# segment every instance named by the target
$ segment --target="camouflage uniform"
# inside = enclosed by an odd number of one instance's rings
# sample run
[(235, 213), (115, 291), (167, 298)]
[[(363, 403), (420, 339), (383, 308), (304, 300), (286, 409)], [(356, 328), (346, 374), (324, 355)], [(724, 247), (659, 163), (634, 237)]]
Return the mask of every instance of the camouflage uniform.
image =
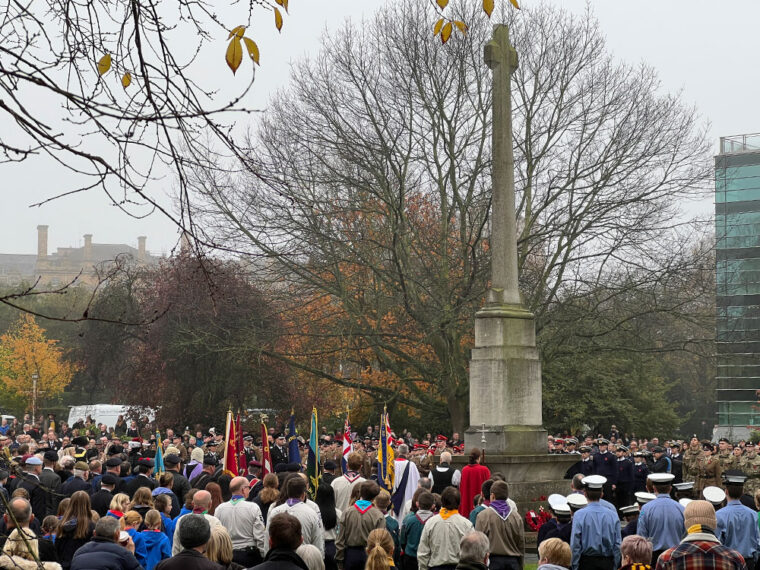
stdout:
[(701, 487), (697, 490), (698, 497), (706, 486), (721, 486), (721, 476), (722, 472), (719, 459), (716, 455), (704, 458), (701, 476)]
[(718, 453), (717, 458), (720, 468), (720, 473), (724, 472), (731, 469), (735, 469), (739, 468), (739, 465), (737, 459), (731, 450), (726, 450)]
[(701, 491), (700, 481), (704, 460), (703, 452), (701, 446), (691, 447), (683, 454), (683, 481), (693, 481), (696, 489)]
[(743, 456), (739, 467), (748, 478), (744, 485), (744, 492), (754, 497), (755, 492), (760, 488), (760, 455), (753, 451)]

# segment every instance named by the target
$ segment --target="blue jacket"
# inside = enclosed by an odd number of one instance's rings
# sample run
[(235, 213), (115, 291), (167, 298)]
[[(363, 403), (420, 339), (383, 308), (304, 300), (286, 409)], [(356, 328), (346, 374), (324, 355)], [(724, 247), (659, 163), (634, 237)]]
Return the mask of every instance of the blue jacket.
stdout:
[(134, 528), (130, 528), (125, 531), (131, 536), (135, 547), (135, 555), (140, 565), (144, 568), (146, 564), (147, 552), (143, 536)]
[(71, 570), (143, 570), (134, 555), (123, 547), (107, 539), (95, 536), (92, 540), (77, 550), (71, 562)]
[(170, 558), (172, 554), (171, 545), (166, 535), (162, 532), (158, 531), (145, 530), (140, 533), (146, 549), (146, 557), (145, 570), (152, 570), (162, 559)]

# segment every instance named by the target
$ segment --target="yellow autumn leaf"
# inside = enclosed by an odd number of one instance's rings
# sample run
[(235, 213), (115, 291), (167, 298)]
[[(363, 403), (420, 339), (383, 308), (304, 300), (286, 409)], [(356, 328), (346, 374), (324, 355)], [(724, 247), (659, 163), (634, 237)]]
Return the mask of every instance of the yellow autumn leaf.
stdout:
[(449, 0), (436, 0), (438, 5), (441, 9), (445, 9), (449, 2)]
[(247, 37), (243, 37), (243, 40), (246, 46), (249, 55), (253, 61), (257, 64), (259, 64), (259, 59), (260, 55), (258, 46), (254, 41)]
[(237, 26), (230, 31), (228, 38), (228, 40), (234, 37), (237, 37), (238, 39), (242, 38), (245, 32), (246, 28), (245, 26)]
[(226, 52), (225, 58), (228, 65), (234, 74), (239, 67), (242, 61), (242, 47), (240, 39), (234, 37), (230, 42)]
[(276, 3), (284, 8), (287, 13), (288, 10), (288, 0), (275, 0)]
[(130, 72), (127, 72), (122, 76), (121, 81), (122, 86), (126, 89), (131, 83), (132, 79), (131, 74)]
[(518, 0), (510, 0), (510, 2), (516, 9), (520, 9), (520, 7), (517, 1)]
[(483, 0), (483, 9), (490, 19), (492, 13), (494, 9), (494, 0)]
[(454, 21), (454, 23), (460, 31), (461, 33), (466, 34), (467, 30), (467, 25), (462, 21)]
[(452, 22), (447, 22), (449, 23), (446, 23), (442, 30), (441, 35), (442, 43), (446, 43), (450, 37), (453, 29)]
[(99, 74), (101, 76), (108, 72), (111, 67), (112, 60), (110, 54), (105, 54), (98, 62), (97, 66)]
[(283, 20), (282, 15), (278, 8), (274, 8), (275, 22), (276, 27), (278, 31), (281, 31), (283, 24)]
[(438, 35), (440, 32), (442, 28), (444, 23), (444, 19), (440, 18), (436, 23), (434, 29), (434, 35)]

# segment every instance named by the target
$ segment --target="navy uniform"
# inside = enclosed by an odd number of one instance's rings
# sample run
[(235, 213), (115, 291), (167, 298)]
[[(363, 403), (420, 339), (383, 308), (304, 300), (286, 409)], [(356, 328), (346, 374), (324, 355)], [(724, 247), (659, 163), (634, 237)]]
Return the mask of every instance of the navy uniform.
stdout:
[[(748, 570), (754, 570), (756, 558), (760, 552), (760, 532), (758, 528), (756, 512), (742, 504), (740, 499), (729, 499), (726, 506), (716, 512), (717, 525), (716, 536), (723, 545), (738, 552), (744, 557)], [(747, 477), (737, 470), (733, 470), (724, 474), (723, 478), (727, 489), (742, 494), (743, 487)]]
[(639, 492), (646, 491), (646, 483), (649, 473), (649, 469), (642, 452), (635, 452), (634, 457), (642, 458), (640, 462), (634, 462), (633, 470), (634, 474), (634, 493)]
[(635, 504), (624, 506), (619, 509), (626, 523), (621, 532), (621, 538), (637, 534), (637, 527), (640, 510), (639, 505), (634, 503)]
[(637, 526), (637, 534), (652, 541), (653, 549), (652, 567), (654, 567), (661, 553), (680, 544), (684, 531), (684, 507), (670, 497), (669, 492), (674, 478), (672, 474), (664, 473), (653, 473), (648, 477), (656, 486), (667, 487), (667, 492), (658, 493), (654, 500), (647, 503), (642, 507)]
[(671, 473), (674, 475), (674, 484), (678, 484), (683, 482), (683, 458), (680, 452), (681, 450), (681, 444), (677, 442), (672, 442), (670, 446), (671, 450), (670, 458), (672, 463)]
[(593, 459), (591, 455), (591, 448), (587, 446), (581, 446), (579, 451), (580, 453), (580, 460), (573, 464), (566, 472), (563, 479), (572, 479), (577, 474), (581, 473), (584, 477), (593, 474)]
[(617, 455), (617, 481), (615, 491), (615, 506), (619, 509), (631, 504), (634, 488), (634, 475), (633, 462), (626, 455), (628, 448), (624, 446), (620, 446), (616, 451)]
[(603, 490), (605, 498), (613, 498), (612, 486), (617, 484), (617, 459), (608, 449), (609, 441), (605, 439), (600, 439), (598, 443), (599, 445), (599, 452), (593, 456), (594, 474), (605, 478), (606, 480)]
[[(621, 558), (620, 553), (621, 533), (619, 519), (612, 511), (600, 504), (598, 500), (589, 500), (588, 505), (575, 512), (571, 533), (572, 570), (613, 570), (619, 567)], [(593, 475), (585, 478), (583, 482), (586, 489), (586, 494), (602, 489), (608, 482), (603, 476)]]

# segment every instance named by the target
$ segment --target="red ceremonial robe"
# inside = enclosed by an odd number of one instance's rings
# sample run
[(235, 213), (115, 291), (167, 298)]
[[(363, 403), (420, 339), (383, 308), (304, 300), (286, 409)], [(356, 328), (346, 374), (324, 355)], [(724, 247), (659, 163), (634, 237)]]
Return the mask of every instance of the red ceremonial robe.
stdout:
[(473, 500), (475, 496), (481, 492), (481, 487), (484, 482), (490, 478), (491, 474), (489, 467), (478, 464), (473, 464), (463, 467), (461, 474), (460, 489), (461, 497), (459, 513), (463, 517), (468, 518), (470, 513), (473, 509)]

